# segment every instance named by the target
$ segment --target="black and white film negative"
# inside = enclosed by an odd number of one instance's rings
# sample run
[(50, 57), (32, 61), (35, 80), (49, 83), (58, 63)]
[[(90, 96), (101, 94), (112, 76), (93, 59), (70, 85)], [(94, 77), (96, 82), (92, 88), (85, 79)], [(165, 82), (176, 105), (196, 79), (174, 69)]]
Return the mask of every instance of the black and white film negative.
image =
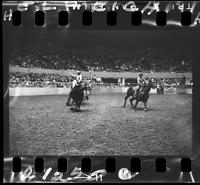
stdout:
[(80, 1), (2, 1), (3, 48), (3, 74), (4, 120), (2, 132), (3, 140), (3, 182), (7, 183), (22, 182), (60, 182), (65, 183), (78, 182), (97, 182), (102, 183), (139, 182), (154, 183), (165, 182), (175, 183), (186, 182), (200, 182), (200, 126), (200, 99), (199, 62), (200, 54), (199, 50), (200, 36), (200, 2), (195, 1)]

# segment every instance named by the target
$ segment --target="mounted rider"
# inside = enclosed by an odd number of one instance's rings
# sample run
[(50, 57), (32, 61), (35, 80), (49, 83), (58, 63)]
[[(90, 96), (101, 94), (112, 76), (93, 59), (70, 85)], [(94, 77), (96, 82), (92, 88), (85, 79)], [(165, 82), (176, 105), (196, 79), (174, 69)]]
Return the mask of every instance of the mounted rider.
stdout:
[(138, 94), (141, 89), (142, 88), (145, 81), (144, 77), (143, 79), (143, 74), (141, 73), (139, 73), (137, 79), (137, 83), (138, 87), (137, 85), (134, 95), (134, 97), (137, 97)]
[[(78, 70), (77, 73), (77, 75), (73, 75), (70, 71), (70, 75), (75, 78), (72, 82), (71, 91), (70, 93), (74, 93), (75, 91), (79, 89), (79, 91), (82, 87), (83, 78), (81, 73), (82, 72)], [(88, 99), (88, 93), (86, 89), (85, 94), (85, 98)]]
[(81, 87), (83, 77), (82, 79), (82, 76), (81, 71), (77, 71), (77, 75), (73, 75), (70, 71), (70, 75), (75, 78), (72, 82), (72, 87), (71, 85), (72, 89), (75, 87)]

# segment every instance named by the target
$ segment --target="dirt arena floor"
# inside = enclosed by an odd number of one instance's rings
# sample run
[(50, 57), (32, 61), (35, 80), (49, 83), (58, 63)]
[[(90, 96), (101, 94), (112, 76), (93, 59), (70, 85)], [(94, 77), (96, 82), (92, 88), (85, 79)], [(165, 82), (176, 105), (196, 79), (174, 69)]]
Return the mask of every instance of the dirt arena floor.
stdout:
[(9, 117), (10, 121), (9, 126), (9, 143), (10, 155), (101, 155), (190, 155), (192, 150), (192, 95), (161, 95), (151, 94), (147, 105), (150, 111), (143, 112), (143, 103), (139, 103), (137, 110), (134, 113), (128, 100), (126, 108), (122, 108), (125, 94), (102, 94), (100, 95), (91, 95), (89, 101), (84, 101), (80, 112), (72, 112), (65, 104), (67, 96), (63, 95), (53, 96), (48, 96), (10, 97), (10, 102)]

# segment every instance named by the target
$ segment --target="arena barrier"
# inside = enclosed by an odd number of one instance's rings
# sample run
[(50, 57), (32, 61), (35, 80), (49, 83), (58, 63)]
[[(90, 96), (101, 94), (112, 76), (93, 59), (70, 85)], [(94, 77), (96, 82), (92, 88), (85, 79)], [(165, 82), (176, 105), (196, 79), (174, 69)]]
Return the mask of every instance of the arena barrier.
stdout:
[(69, 94), (70, 90), (70, 88), (63, 88), (47, 87), (43, 88), (33, 87), (18, 87), (16, 88), (9, 88), (9, 96), (29, 96), (46, 95), (56, 95)]
[[(128, 87), (103, 87), (103, 88), (101, 87), (97, 87), (93, 89), (93, 93), (95, 94), (110, 93), (126, 93), (128, 89)], [(164, 94), (192, 94), (192, 88), (187, 88), (189, 89), (183, 88), (168, 87), (164, 89)], [(157, 89), (155, 88), (156, 89), (151, 89), (150, 93), (155, 94), (157, 93)]]
[[(70, 91), (70, 88), (63, 88), (47, 87), (43, 88), (33, 87), (19, 87), (15, 88), (9, 88), (9, 96), (28, 96), (47, 95), (68, 95)], [(113, 93), (126, 93), (128, 87), (94, 87), (92, 90), (92, 94), (96, 94)], [(188, 89), (178, 88), (170, 87), (164, 89), (164, 94), (192, 94), (192, 88)], [(157, 91), (156, 89), (151, 89), (150, 93), (154, 94), (158, 92)]]

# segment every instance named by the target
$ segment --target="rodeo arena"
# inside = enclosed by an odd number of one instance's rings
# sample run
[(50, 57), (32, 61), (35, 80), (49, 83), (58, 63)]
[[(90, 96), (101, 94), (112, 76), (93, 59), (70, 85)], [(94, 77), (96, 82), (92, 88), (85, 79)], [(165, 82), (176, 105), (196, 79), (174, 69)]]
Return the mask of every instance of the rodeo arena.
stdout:
[(67, 51), (60, 54), (53, 51), (38, 51), (37, 53), (23, 54), (18, 53), (13, 57), (10, 58), (9, 69), (9, 90), (10, 148), (11, 155), (112, 155), (179, 155), (190, 154), (192, 150), (192, 80), (192, 61), (188, 59), (172, 57), (152, 57), (149, 47), (145, 54), (137, 57), (125, 52), (117, 52), (97, 47), (92, 49), (91, 53), (80, 50)]

